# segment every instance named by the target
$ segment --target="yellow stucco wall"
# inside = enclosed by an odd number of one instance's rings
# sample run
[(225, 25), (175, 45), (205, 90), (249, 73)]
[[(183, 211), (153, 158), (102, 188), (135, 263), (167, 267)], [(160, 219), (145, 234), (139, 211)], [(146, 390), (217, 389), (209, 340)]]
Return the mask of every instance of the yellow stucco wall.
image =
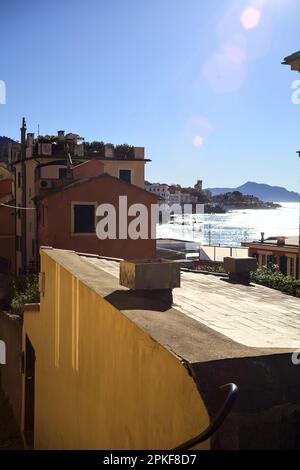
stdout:
[(45, 166), (41, 168), (40, 175), (41, 179), (55, 179), (59, 178), (59, 169), (62, 168), (66, 168), (66, 165), (56, 164), (58, 165)]
[(106, 161), (102, 160), (104, 167), (104, 171), (112, 176), (119, 178), (119, 169), (127, 169), (132, 171), (132, 177), (131, 184), (135, 185), (144, 189), (145, 185), (144, 181), (145, 171), (145, 162), (137, 161), (123, 161), (115, 160), (117, 161), (110, 160)]
[[(42, 269), (45, 274), (45, 295), (41, 297), (41, 312), (24, 312), (23, 351), (26, 333), (35, 348), (36, 358), (35, 403), (35, 449), (170, 449), (199, 434), (209, 423), (207, 412), (194, 381), (180, 361), (123, 314), (59, 265), (43, 251), (41, 257)], [(204, 443), (201, 448), (209, 448), (209, 443)]]

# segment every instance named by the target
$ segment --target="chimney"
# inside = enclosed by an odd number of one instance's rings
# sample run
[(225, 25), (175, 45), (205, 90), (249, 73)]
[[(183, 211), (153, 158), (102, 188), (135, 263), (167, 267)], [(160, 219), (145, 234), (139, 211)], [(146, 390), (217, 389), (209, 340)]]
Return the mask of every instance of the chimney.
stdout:
[(224, 267), (225, 271), (229, 274), (229, 280), (231, 283), (249, 285), (251, 281), (250, 273), (256, 270), (257, 266), (257, 262), (255, 258), (251, 257), (240, 258), (236, 257), (224, 257)]
[(27, 147), (31, 147), (33, 145), (34, 141), (34, 133), (27, 133)]
[(261, 232), (261, 238), (260, 242), (263, 243), (264, 243), (265, 239), (265, 232)]
[(59, 140), (63, 140), (65, 136), (65, 132), (64, 130), (60, 130), (57, 132), (58, 138)]
[(282, 236), (278, 236), (277, 239), (277, 245), (282, 246), (286, 245), (285, 244), (286, 237)]
[(145, 157), (145, 148), (143, 147), (134, 147), (134, 158), (139, 159), (144, 159)]
[(120, 262), (119, 280), (121, 285), (130, 289), (136, 293), (136, 295), (153, 300), (159, 301), (168, 307), (172, 306), (173, 300), (172, 292), (173, 288), (180, 287), (180, 263), (175, 261), (159, 260), (140, 260), (126, 260)]
[(113, 158), (114, 156), (114, 148), (112, 144), (105, 144), (105, 157), (108, 158)]

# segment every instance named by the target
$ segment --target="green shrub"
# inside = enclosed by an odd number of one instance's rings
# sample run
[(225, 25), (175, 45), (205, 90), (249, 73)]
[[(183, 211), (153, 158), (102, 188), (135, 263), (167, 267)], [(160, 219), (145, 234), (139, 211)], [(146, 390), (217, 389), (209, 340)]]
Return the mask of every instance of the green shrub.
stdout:
[(225, 273), (224, 265), (222, 264), (213, 264), (201, 265), (202, 264), (198, 265), (196, 269), (201, 271), (212, 272), (221, 273)]
[(95, 153), (93, 152), (99, 153), (103, 156), (104, 156), (105, 150), (105, 145), (103, 141), (95, 141), (91, 142), (87, 142), (85, 143), (85, 147), (88, 152), (90, 152)]
[(119, 145), (115, 146), (115, 156), (118, 158), (133, 158), (134, 156), (134, 147), (130, 145), (126, 144), (121, 144), (123, 145)]
[(251, 274), (251, 280), (256, 283), (278, 290), (297, 297), (300, 297), (300, 280), (297, 280), (290, 276), (286, 276), (279, 272), (274, 272), (274, 270), (270, 268), (265, 267), (261, 267)]
[(38, 280), (38, 276), (33, 274), (28, 275), (20, 275), (14, 278), (12, 278), (8, 289), (8, 306), (12, 314), (22, 315), (23, 309), (24, 304), (29, 303), (35, 303), (39, 302), (40, 298)]

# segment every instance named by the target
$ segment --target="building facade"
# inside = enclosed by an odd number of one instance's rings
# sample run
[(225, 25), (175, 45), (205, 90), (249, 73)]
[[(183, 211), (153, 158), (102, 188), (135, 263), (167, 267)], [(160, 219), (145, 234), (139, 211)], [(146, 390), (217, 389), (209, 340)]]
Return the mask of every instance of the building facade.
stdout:
[(259, 267), (266, 266), (277, 266), (279, 271), (283, 274), (299, 279), (298, 264), (299, 241), (298, 237), (272, 237), (260, 242), (243, 242), (242, 246), (248, 247), (250, 257), (256, 257)]
[(100, 151), (91, 151), (89, 146), (84, 143), (82, 138), (77, 134), (58, 131), (57, 136), (34, 137), (33, 133), (27, 133), (26, 122), (23, 117), (21, 132), (21, 145), (18, 153), (14, 153), (10, 163), (13, 170), (14, 180), (15, 203), (18, 208), (16, 212), (16, 272), (36, 270), (38, 247), (37, 238), (38, 228), (35, 198), (45, 191), (50, 191), (70, 180), (74, 175), (82, 173), (83, 178), (85, 174), (85, 168), (81, 168), (81, 164), (90, 161), (97, 161), (100, 167), (95, 174), (106, 173), (138, 187), (144, 190), (144, 172), (147, 161), (143, 147), (133, 147), (129, 155), (118, 152), (112, 144), (103, 145)]
[[(24, 310), (23, 337), (23, 351), (25, 366), (22, 378), (22, 421), (21, 428), (27, 444), (35, 449), (74, 449), (112, 449), (171, 449), (196, 436), (209, 425), (210, 419), (195, 379), (178, 355), (168, 347), (167, 341), (154, 339), (152, 333), (139, 322), (142, 316), (147, 314), (149, 327), (161, 313), (155, 311), (149, 312), (149, 300), (137, 299), (120, 286), (118, 280), (109, 271), (110, 261), (82, 257), (73, 252), (49, 249), (41, 249), (41, 304), (29, 305)], [(133, 309), (132, 301), (138, 314), (136, 320), (125, 308)], [(199, 448), (208, 449), (211, 443), (207, 440)]]
[(169, 202), (170, 194), (169, 187), (167, 184), (153, 183), (147, 183), (149, 182), (145, 183), (145, 188), (147, 191), (152, 193), (158, 196), (165, 202)]
[(15, 273), (15, 255), (16, 251), (15, 240), (15, 208), (14, 210), (15, 203), (13, 191), (13, 180), (11, 174), (4, 163), (0, 165), (0, 240), (0, 272), (7, 272)]
[[(157, 197), (134, 185), (124, 182), (119, 179), (105, 173), (101, 173), (97, 175), (70, 181), (70, 183), (39, 195), (35, 200), (37, 211), (38, 226), (37, 235), (37, 246), (52, 246), (63, 249), (67, 248), (75, 251), (95, 254), (122, 259), (154, 259), (156, 255), (156, 238), (151, 236), (156, 233), (156, 219), (151, 211), (156, 207)], [(147, 211), (146, 227), (141, 228), (147, 232), (143, 238), (133, 239), (128, 235), (128, 228), (135, 217), (128, 215), (129, 208), (138, 202), (144, 205)], [(102, 203), (111, 205), (115, 211), (115, 227), (110, 228), (116, 232), (109, 232), (109, 227), (105, 227), (108, 238), (100, 240), (96, 234), (96, 224), (101, 220), (96, 213), (98, 207)], [(91, 161), (81, 165), (81, 169), (86, 173), (89, 166), (92, 174), (98, 162)], [(126, 197), (127, 214), (123, 207), (120, 207), (120, 198)], [(127, 233), (119, 235), (125, 228)]]
[[(191, 191), (184, 189), (186, 188), (180, 189), (175, 189), (166, 184), (156, 183), (152, 183), (146, 182), (145, 189), (150, 192), (159, 196), (162, 202), (172, 205), (173, 204), (177, 204), (181, 205), (188, 204), (198, 204), (198, 197), (196, 194), (192, 194)], [(198, 181), (194, 188), (197, 192), (202, 192), (202, 181), (198, 179)]]

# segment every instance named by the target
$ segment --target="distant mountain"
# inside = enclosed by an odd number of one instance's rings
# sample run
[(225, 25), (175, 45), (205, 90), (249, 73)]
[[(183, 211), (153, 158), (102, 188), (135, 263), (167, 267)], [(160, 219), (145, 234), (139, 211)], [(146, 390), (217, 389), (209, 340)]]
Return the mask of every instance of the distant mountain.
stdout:
[(263, 201), (270, 202), (299, 202), (299, 196), (296, 192), (290, 191), (283, 187), (271, 186), (266, 184), (262, 184), (253, 182), (248, 182), (236, 188), (206, 188), (211, 192), (213, 196), (221, 194), (228, 192), (238, 191), (245, 195), (252, 195), (259, 198)]

